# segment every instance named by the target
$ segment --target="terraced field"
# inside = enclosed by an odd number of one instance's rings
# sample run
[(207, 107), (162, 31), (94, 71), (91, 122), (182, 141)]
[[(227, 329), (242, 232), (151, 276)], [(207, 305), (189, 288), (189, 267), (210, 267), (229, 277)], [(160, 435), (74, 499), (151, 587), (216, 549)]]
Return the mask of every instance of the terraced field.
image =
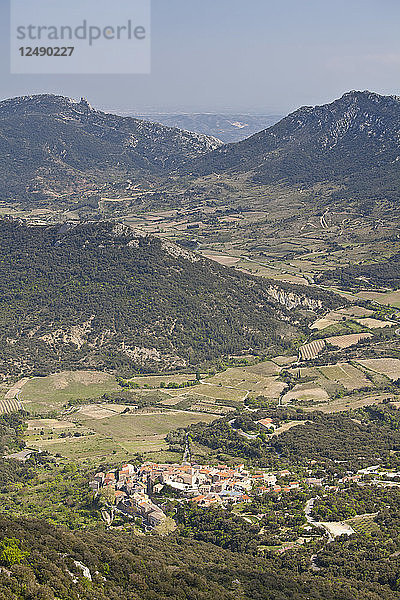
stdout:
[(326, 342), (341, 349), (350, 347), (357, 344), (359, 341), (369, 339), (373, 337), (371, 333), (360, 333), (356, 334), (351, 334), (326, 338), (325, 339)]
[(319, 339), (311, 342), (300, 347), (299, 352), (302, 360), (310, 360), (316, 358), (320, 352), (324, 349), (325, 345), (325, 341), (323, 339)]
[(22, 406), (20, 402), (17, 398), (7, 399), (6, 400), (5, 398), (0, 400), (0, 414), (6, 414), (14, 412), (19, 410), (23, 407)]

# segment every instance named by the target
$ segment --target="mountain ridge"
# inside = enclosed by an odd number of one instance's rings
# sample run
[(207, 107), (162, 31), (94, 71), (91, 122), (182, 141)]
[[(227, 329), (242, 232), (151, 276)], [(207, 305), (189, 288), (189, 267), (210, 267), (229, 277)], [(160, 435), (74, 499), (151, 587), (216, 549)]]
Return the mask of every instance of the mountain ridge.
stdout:
[(10, 99), (0, 102), (0, 199), (7, 201), (25, 201), (36, 203), (53, 197), (86, 191), (93, 187), (100, 189), (110, 182), (121, 182), (124, 190), (132, 190), (137, 183), (174, 169), (186, 161), (223, 144), (217, 139), (127, 117), (109, 114), (93, 109), (84, 98), (79, 102), (60, 96), (44, 94)]
[(400, 194), (400, 186), (398, 182), (398, 170), (400, 158), (400, 98), (396, 96), (384, 96), (368, 91), (351, 91), (331, 103), (313, 107), (307, 106), (298, 109), (271, 127), (235, 145), (229, 144), (213, 151), (205, 157), (194, 161), (191, 172), (199, 176), (215, 173), (247, 173), (253, 182), (265, 184), (278, 183), (311, 185), (315, 183), (328, 181), (346, 185), (356, 194), (368, 193), (367, 184), (372, 181), (372, 195), (381, 192), (392, 194), (397, 200)]

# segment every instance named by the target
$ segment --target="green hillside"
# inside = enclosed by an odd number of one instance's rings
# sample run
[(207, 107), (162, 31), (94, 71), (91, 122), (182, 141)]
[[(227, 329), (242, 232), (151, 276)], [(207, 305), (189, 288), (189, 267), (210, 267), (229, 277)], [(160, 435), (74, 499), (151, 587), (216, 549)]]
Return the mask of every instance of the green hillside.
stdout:
[(134, 233), (130, 228), (110, 222), (89, 223), (77, 226), (28, 227), (24, 222), (5, 219), (0, 222), (0, 371), (7, 373), (45, 373), (66, 368), (105, 368), (129, 373), (176, 369), (200, 364), (232, 354), (279, 352), (290, 347), (291, 342), (315, 314), (342, 301), (331, 295), (306, 287), (281, 284), (282, 295), (292, 292), (299, 302), (299, 308), (291, 311), (270, 296), (268, 282), (221, 266), (202, 258), (172, 243)]

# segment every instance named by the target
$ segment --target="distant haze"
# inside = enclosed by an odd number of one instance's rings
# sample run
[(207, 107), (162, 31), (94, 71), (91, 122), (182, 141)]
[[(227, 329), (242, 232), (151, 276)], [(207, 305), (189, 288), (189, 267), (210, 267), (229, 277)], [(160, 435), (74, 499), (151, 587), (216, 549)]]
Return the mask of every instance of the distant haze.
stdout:
[(196, 113), (190, 114), (153, 113), (143, 114), (135, 114), (128, 111), (125, 114), (150, 121), (157, 122), (170, 127), (177, 127), (185, 130), (212, 136), (216, 137), (226, 143), (236, 142), (244, 139), (271, 126), (280, 120), (282, 116), (274, 115), (226, 114)]
[[(3, 0), (0, 4), (0, 98), (41, 93), (54, 93), (75, 98), (85, 97), (97, 108), (111, 107), (119, 111), (174, 113), (254, 113), (264, 115), (285, 114), (301, 106), (327, 103), (353, 89), (375, 91), (382, 94), (398, 94), (400, 90), (400, 2), (395, 0), (338, 0), (331, 2), (316, 0), (205, 0), (152, 0), (152, 67), (150, 75), (10, 75), (9, 60), (9, 3)], [(110, 1), (110, 16), (114, 6)]]

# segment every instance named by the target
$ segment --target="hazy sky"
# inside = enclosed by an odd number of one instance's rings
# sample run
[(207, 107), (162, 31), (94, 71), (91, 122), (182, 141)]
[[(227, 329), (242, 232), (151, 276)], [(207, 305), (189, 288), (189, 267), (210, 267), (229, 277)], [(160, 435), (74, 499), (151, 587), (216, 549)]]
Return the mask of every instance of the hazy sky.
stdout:
[[(400, 94), (400, 0), (152, 0), (152, 70), (150, 75), (63, 75), (9, 75), (9, 0), (0, 0), (0, 97), (5, 98), (19, 95), (50, 92), (78, 98), (85, 95), (95, 107), (125, 110), (203, 111), (208, 112), (228, 110), (284, 114), (302, 105), (313, 105), (330, 101), (352, 89), (367, 89), (386, 94)], [(111, 6), (119, 0), (109, 0)]]

